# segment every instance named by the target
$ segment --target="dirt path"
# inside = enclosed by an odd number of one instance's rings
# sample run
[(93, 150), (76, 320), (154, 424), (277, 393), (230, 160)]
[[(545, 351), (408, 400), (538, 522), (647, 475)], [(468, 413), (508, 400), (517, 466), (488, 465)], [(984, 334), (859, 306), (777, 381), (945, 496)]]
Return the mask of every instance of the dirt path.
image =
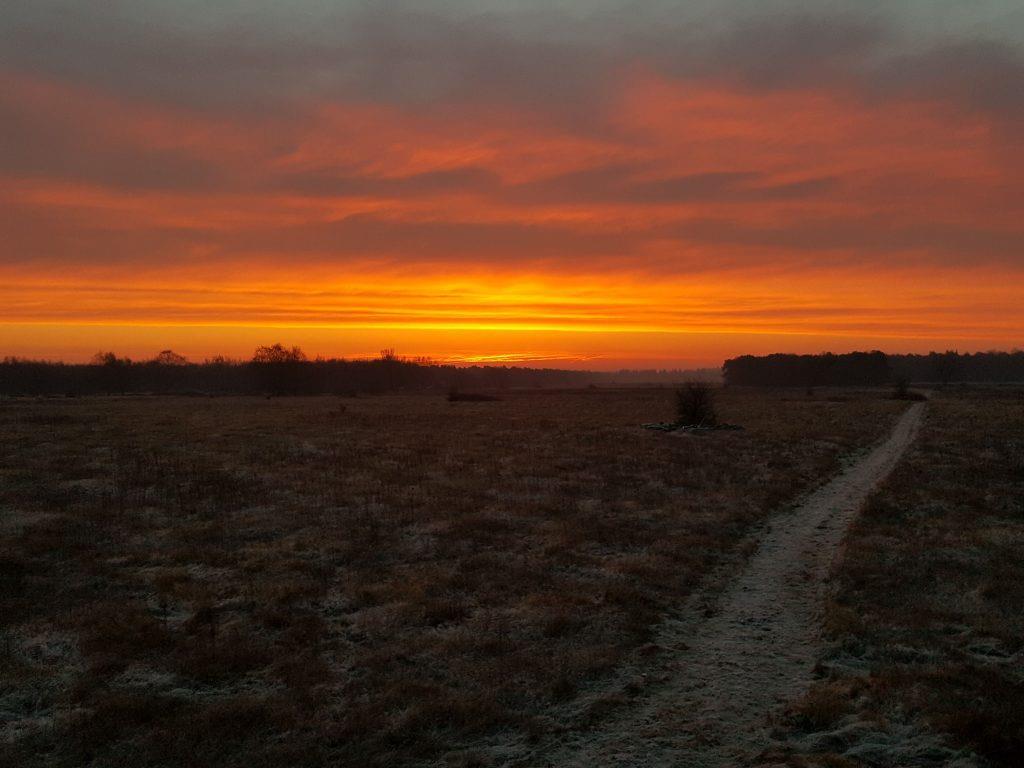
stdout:
[(794, 510), (775, 519), (759, 540), (759, 547), (735, 580), (728, 584), (711, 616), (667, 622), (659, 637), (659, 646), (677, 651), (662, 668), (663, 682), (638, 698), (598, 731), (575, 733), (554, 750), (543, 750), (518, 765), (652, 768), (664, 766), (729, 766), (759, 753), (768, 744), (771, 714), (806, 691), (812, 677), (812, 668), (821, 650), (820, 621), (829, 570), (846, 530), (873, 488), (888, 475), (917, 432), (925, 403), (915, 403), (902, 416), (888, 439), (810, 496)]

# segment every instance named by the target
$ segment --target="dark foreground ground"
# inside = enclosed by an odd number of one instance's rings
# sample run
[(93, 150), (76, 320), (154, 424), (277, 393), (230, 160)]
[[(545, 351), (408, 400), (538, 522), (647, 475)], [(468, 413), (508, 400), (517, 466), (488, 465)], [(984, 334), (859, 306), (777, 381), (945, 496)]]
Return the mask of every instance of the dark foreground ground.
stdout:
[[(882, 438), (903, 406), (880, 393), (724, 391), (719, 415), (746, 430), (687, 438), (641, 430), (638, 423), (672, 418), (672, 391), (650, 389), (512, 393), (497, 402), (448, 403), (440, 396), (282, 399), (101, 398), (0, 401), (0, 761), (18, 765), (320, 765), (485, 764), (494, 757), (479, 745), (502, 738), (530, 740), (603, 714), (572, 706), (650, 638), (658, 622), (720, 564), (743, 558), (743, 533), (838, 469), (840, 458)], [(976, 639), (995, 644), (986, 659), (1020, 651), (1020, 568), (1022, 399), (1015, 392), (942, 394), (911, 461), (893, 477), (852, 538), (828, 624), (840, 649), (856, 643), (880, 677), (834, 673), (818, 697), (850, 706), (807, 704), (793, 714), (795, 736), (892, 707), (964, 743), (975, 726), (951, 716), (966, 711), (1019, 740), (1021, 712), (1002, 694), (1020, 690), (1012, 667), (965, 657)], [(885, 667), (886, 649), (910, 640), (918, 650), (942, 646), (933, 666)], [(942, 710), (951, 697), (944, 685), (983, 705)], [(973, 745), (998, 760), (1002, 748), (990, 740)], [(951, 623), (961, 627), (962, 648), (949, 639)], [(1009, 689), (975, 680), (978, 669)], [(913, 595), (917, 614), (899, 608)]]
[(845, 556), (835, 572), (835, 593), (825, 615), (831, 650), (820, 666), (821, 679), (807, 698), (795, 706), (785, 727), (792, 748), (779, 751), (793, 765), (849, 766), (866, 765), (949, 765), (958, 758), (965, 765), (987, 764), (1013, 766), (1024, 765), (1024, 390), (1017, 388), (954, 388), (934, 393), (920, 437), (893, 474), (874, 496), (848, 536)]

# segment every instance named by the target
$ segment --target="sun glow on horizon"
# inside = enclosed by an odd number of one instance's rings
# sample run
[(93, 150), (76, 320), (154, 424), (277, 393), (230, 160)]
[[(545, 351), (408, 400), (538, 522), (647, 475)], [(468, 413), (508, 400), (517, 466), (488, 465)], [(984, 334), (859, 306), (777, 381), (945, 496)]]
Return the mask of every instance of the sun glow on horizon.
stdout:
[[(0, 353), (81, 358), (98, 346), (139, 349), (145, 341), (243, 357), (256, 337), (292, 336), (328, 356), (384, 345), (459, 360), (555, 359), (613, 365), (624, 360), (720, 360), (743, 349), (883, 346), (914, 351), (951, 346), (966, 349), (1019, 347), (1024, 326), (1024, 225), (1021, 220), (1024, 132), (1014, 100), (998, 91), (973, 96), (896, 58), (886, 64), (904, 78), (867, 77), (880, 53), (853, 47), (837, 61), (817, 49), (798, 53), (827, 59), (816, 69), (800, 58), (767, 80), (736, 70), (750, 41), (726, 58), (666, 66), (636, 50), (601, 60), (563, 40), (557, 72), (580, 80), (554, 100), (529, 83), (504, 82), (496, 71), (430, 71), (451, 90), (430, 91), (431, 78), (406, 84), (424, 95), (336, 85), (287, 100), (270, 83), (252, 106), (136, 86), (89, 70), (80, 76), (29, 66), (0, 70), (0, 105), (13, 151), (0, 152)], [(498, 78), (491, 89), (476, 88), (476, 78)], [(583, 76), (562, 66), (577, 55)]]
[(996, 317), (978, 316), (956, 281), (920, 284), (910, 271), (901, 290), (881, 295), (848, 274), (842, 294), (828, 275), (764, 275), (754, 282), (707, 274), (701, 281), (663, 278), (653, 282), (636, 275), (464, 276), (382, 274), (376, 282), (361, 275), (343, 283), (325, 279), (306, 286), (284, 281), (222, 282), (218, 288), (181, 276), (181, 286), (72, 280), (51, 286), (9, 280), (0, 287), (0, 342), (8, 353), (37, 357), (62, 337), (70, 341), (56, 355), (67, 360), (86, 360), (98, 348), (114, 348), (143, 358), (167, 347), (198, 356), (224, 355), (245, 360), (256, 344), (280, 340), (301, 344), (314, 356), (372, 357), (370, 350), (396, 346), (404, 355), (455, 364), (520, 364), (601, 368), (640, 367), (716, 366), (726, 357), (748, 351), (851, 349), (877, 346), (896, 351), (927, 351), (934, 348), (986, 349), (1009, 345), (1020, 313), (1011, 310), (1017, 291), (996, 273), (984, 280), (975, 275), (976, 303), (1001, 299), (1007, 308)]

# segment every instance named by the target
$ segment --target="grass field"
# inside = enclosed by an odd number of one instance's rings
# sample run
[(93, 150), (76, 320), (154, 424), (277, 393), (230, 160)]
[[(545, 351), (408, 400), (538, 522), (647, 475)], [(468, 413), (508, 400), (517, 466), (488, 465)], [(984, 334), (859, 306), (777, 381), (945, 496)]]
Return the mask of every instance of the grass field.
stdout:
[[(685, 437), (641, 430), (639, 423), (673, 418), (672, 389), (503, 392), (501, 401), (449, 403), (439, 394), (358, 398), (87, 398), (0, 401), (0, 762), (12, 765), (396, 765), (435, 761), (450, 765), (487, 764), (486, 739), (529, 740), (567, 726), (572, 703), (613, 673), (623, 657), (648, 643), (654, 627), (720, 563), (744, 556), (744, 535), (753, 525), (838, 469), (842, 458), (883, 437), (903, 406), (878, 393), (721, 392), (719, 415), (746, 430)], [(970, 539), (999, 538), (997, 579), (1020, 576), (1007, 535), (1020, 536), (1017, 506)], [(978, 582), (991, 613), (983, 634), (1001, 649), (1018, 626), (995, 582)], [(874, 581), (852, 569), (831, 621), (857, 632), (846, 606)], [(977, 446), (1002, 458), (1012, 430)], [(922, 461), (932, 461), (944, 433), (932, 430)], [(975, 406), (969, 399), (942, 401), (952, 414)], [(1021, 490), (1020, 463), (1015, 478), (999, 488)], [(953, 495), (940, 509), (973, 503)], [(1020, 401), (1006, 401), (1019, 427)], [(876, 504), (866, 526), (886, 516)]]
[(978, 758), (992, 765), (1019, 766), (1024, 754), (1024, 452), (1024, 389), (961, 388), (935, 393), (919, 439), (887, 482), (879, 489), (849, 534), (844, 559), (836, 570), (835, 596), (827, 608), (826, 625), (833, 646), (821, 666), (822, 680), (792, 712), (790, 761), (795, 765), (949, 765), (959, 758), (974, 766)]

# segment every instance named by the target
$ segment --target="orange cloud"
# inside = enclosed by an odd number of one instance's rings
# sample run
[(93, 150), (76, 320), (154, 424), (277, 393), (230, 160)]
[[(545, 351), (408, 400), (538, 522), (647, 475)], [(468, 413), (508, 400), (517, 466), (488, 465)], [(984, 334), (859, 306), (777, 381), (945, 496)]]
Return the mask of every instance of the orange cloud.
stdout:
[[(656, 339), (672, 339), (677, 359), (695, 359), (682, 348), (700, 336), (701, 361), (739, 352), (735, 340), (769, 336), (778, 349), (835, 339), (848, 346), (888, 343), (901, 348), (1011, 346), (1024, 325), (1018, 294), (1024, 231), (1018, 213), (1024, 194), (1010, 172), (1021, 153), (991, 117), (930, 98), (873, 101), (846, 89), (821, 85), (764, 90), (712, 78), (672, 78), (636, 67), (624, 73), (593, 125), (580, 125), (513, 104), (456, 104), (445, 110), (363, 102), (327, 102), (307, 106), (290, 115), (224, 115), (130, 101), (94, 88), (7, 75), (3, 107), (27, 126), (49, 126), (38, 147), (0, 167), (0, 222), (10, 234), (0, 254), (0, 340), (8, 349), (87, 356), (86, 347), (69, 352), (54, 341), (53, 327), (107, 329), (113, 347), (125, 327), (160, 329), (161, 340), (203, 329), (204, 347), (244, 355), (255, 333), (307, 335), (323, 354), (352, 354), (389, 334), (395, 344), (418, 337), (425, 348), (402, 350), (462, 360), (650, 360)], [(560, 334), (547, 344), (511, 342), (515, 337)]]

